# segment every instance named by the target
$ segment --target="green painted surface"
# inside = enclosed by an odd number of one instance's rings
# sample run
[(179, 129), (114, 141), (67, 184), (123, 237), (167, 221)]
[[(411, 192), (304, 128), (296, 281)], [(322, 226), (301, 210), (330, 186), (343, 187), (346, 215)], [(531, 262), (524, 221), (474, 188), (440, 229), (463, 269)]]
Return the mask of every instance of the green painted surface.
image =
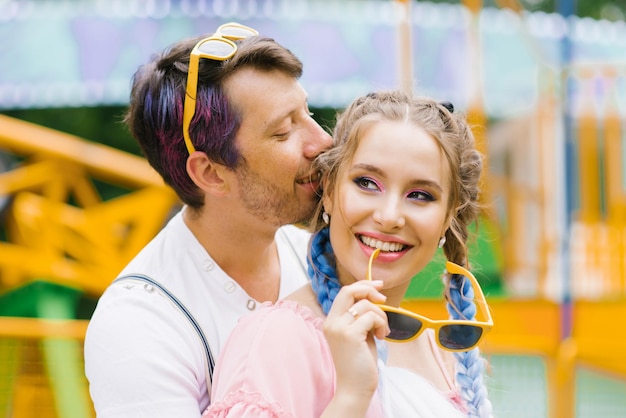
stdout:
[[(476, 231), (474, 239), (470, 243), (468, 249), (472, 267), (472, 272), (479, 282), (487, 298), (491, 296), (504, 296), (504, 289), (501, 275), (502, 267), (502, 257), (496, 225), (490, 220), (484, 218), (479, 220), (479, 227), (477, 231), (471, 226), (470, 231)], [(434, 260), (423, 270), (413, 278), (407, 293), (406, 299), (427, 298), (440, 298), (443, 290), (443, 285), (441, 277), (445, 264), (445, 259), (442, 250), (438, 250)]]

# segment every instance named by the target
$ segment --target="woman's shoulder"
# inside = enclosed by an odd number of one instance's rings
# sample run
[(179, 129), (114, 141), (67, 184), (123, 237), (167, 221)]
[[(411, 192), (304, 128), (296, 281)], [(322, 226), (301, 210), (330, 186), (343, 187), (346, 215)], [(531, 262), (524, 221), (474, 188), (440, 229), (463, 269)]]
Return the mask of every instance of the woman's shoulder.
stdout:
[(305, 304), (295, 300), (285, 299), (274, 303), (268, 302), (264, 302), (256, 312), (243, 318), (240, 322), (248, 321), (255, 323), (262, 321), (270, 321), (273, 323), (295, 324), (306, 323), (320, 329), (323, 322), (323, 318), (316, 314), (313, 309)]
[[(311, 309), (294, 301), (282, 300), (273, 304), (265, 302), (253, 313), (242, 318), (230, 335), (220, 354), (216, 371), (217, 376), (228, 375), (239, 375), (237, 384), (242, 385), (261, 379), (271, 370), (273, 374), (279, 373), (275, 370), (290, 369), (284, 373), (290, 373), (299, 368), (303, 370), (308, 368), (316, 370), (320, 367), (320, 363), (329, 364), (324, 368), (331, 368), (332, 357), (327, 347), (322, 330), (323, 319), (314, 314)], [(295, 369), (292, 365), (298, 365)]]
[[(291, 300), (282, 300), (273, 304), (265, 302), (253, 313), (242, 318), (231, 334), (220, 354), (216, 367), (213, 381), (212, 398), (215, 402), (205, 416), (282, 416), (277, 411), (290, 411), (292, 416), (310, 416), (310, 407), (320, 400), (330, 398), (334, 376), (333, 362), (322, 332), (323, 319), (314, 314), (310, 308)], [(259, 405), (264, 407), (269, 405), (272, 412), (265, 415), (259, 412)], [(263, 394), (258, 398), (249, 398), (248, 394)], [(284, 382), (297, 382), (297, 384), (284, 384)]]
[(269, 340), (277, 341), (288, 340), (292, 343), (301, 344), (306, 344), (312, 340), (318, 340), (323, 337), (322, 330), (323, 320), (312, 309), (305, 305), (292, 300), (280, 300), (275, 303), (266, 302), (260, 305), (256, 311), (240, 319), (229, 338), (228, 345), (232, 345), (252, 347), (264, 347)]
[(310, 282), (309, 282), (292, 293), (286, 297), (285, 296), (285, 301), (293, 301), (301, 305), (306, 307), (316, 316), (323, 320), (325, 316), (319, 303), (317, 297), (312, 288)]

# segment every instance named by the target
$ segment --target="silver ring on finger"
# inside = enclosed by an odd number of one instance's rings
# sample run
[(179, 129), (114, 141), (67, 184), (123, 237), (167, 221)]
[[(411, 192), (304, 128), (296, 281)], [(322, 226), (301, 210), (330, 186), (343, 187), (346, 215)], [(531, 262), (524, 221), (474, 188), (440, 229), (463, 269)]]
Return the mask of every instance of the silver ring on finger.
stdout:
[(352, 306), (348, 309), (348, 312), (356, 319), (358, 318), (359, 314), (359, 312), (354, 308), (356, 307)]

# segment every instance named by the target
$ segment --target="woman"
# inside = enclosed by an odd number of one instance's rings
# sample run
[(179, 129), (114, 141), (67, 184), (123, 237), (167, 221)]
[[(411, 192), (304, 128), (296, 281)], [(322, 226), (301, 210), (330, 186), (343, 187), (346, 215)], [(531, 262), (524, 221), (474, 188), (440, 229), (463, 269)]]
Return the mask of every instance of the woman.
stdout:
[[(454, 112), (452, 106), (427, 99), (415, 99), (401, 92), (385, 92), (366, 95), (354, 101), (339, 118), (334, 133), (334, 146), (316, 159), (322, 175), (323, 195), (313, 223), (309, 265), (310, 283), (274, 306), (269, 304), (241, 321), (230, 336), (217, 365), (211, 403), (203, 417), (420, 417), (491, 416), (491, 408), (482, 379), (483, 361), (474, 345), (490, 324), (474, 322), (476, 306), (473, 300), (473, 288), (462, 276), (445, 274), (448, 307), (452, 317), (476, 325), (476, 339), (465, 347), (448, 344), (442, 327), (435, 332), (430, 329), (404, 342), (384, 340), (396, 333), (392, 310), (402, 302), (412, 277), (427, 265), (441, 246), (448, 261), (467, 267), (467, 227), (478, 217), (478, 184), (483, 162), (466, 121)], [(369, 262), (373, 281), (367, 281)]]

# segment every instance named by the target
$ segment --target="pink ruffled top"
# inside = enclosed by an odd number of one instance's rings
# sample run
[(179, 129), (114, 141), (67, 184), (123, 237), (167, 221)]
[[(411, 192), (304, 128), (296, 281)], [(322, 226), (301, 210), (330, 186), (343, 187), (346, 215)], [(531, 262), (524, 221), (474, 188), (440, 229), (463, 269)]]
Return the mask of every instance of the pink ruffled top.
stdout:
[[(279, 417), (318, 418), (335, 393), (335, 371), (331, 353), (322, 331), (323, 320), (315, 315), (309, 308), (292, 301), (283, 301), (274, 304), (266, 303), (253, 314), (242, 318), (223, 347), (216, 366), (211, 397), (212, 403), (203, 414), (203, 418), (244, 417)], [(383, 404), (389, 396), (377, 392), (373, 397), (366, 415), (367, 418), (391, 416), (384, 411)], [(456, 412), (463, 404), (455, 391), (448, 394), (438, 394), (450, 406), (457, 405)], [(424, 379), (410, 372), (415, 378)]]

